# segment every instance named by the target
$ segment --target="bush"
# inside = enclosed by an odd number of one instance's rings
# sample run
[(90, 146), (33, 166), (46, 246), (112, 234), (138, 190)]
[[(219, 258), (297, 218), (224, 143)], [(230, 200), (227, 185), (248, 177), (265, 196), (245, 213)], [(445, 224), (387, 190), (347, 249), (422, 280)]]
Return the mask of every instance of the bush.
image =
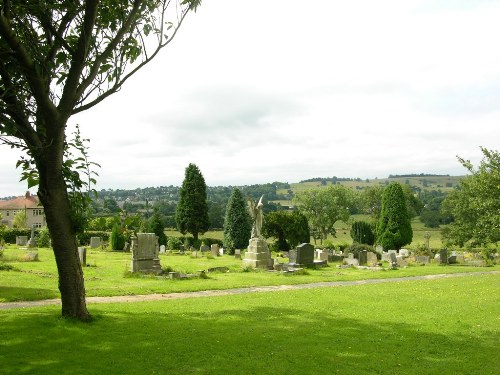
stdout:
[(364, 250), (372, 252), (374, 251), (373, 246), (368, 245), (366, 244), (354, 243), (345, 250), (349, 253), (353, 253), (355, 258), (358, 259), (359, 259), (359, 253)]
[(351, 237), (354, 240), (352, 241), (362, 244), (374, 245), (374, 234), (370, 225), (370, 224), (364, 221), (355, 221), (352, 225), (350, 233)]
[(126, 241), (123, 230), (119, 224), (115, 224), (112, 231), (111, 236), (110, 243), (111, 241), (111, 249), (114, 250), (123, 250)]
[(181, 246), (184, 244), (184, 240), (183, 237), (174, 237), (170, 236), (168, 239), (167, 244), (167, 249), (172, 250), (180, 250)]
[(47, 227), (45, 227), (41, 229), (38, 234), (37, 245), (39, 247), (43, 247), (47, 248), (50, 247), (50, 241), (51, 239), (49, 231)]
[(90, 243), (90, 238), (93, 237), (101, 237), (102, 242), (108, 242), (110, 239), (110, 234), (109, 232), (99, 231), (85, 231), (85, 232), (77, 234), (77, 239), (79, 244), (82, 245), (89, 245)]

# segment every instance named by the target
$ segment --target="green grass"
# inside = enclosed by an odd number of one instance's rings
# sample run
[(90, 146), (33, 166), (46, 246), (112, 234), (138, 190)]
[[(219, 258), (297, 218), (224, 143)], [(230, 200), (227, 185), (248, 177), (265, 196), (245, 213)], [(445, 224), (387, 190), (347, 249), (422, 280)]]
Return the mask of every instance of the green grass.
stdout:
[(484, 275), (450, 279), (400, 282), (385, 284), (266, 293), (122, 304), (98, 304), (89, 306), (95, 320), (87, 324), (61, 319), (58, 306), (2, 311), (0, 315), (0, 373), (8, 374), (288, 374), (497, 374), (499, 366), (500, 275)]
[[(207, 279), (196, 278), (185, 280), (171, 280), (167, 277), (146, 276), (142, 277), (125, 277), (130, 268), (131, 253), (110, 252), (90, 250), (87, 255), (87, 263), (91, 266), (84, 268), (86, 296), (107, 296), (181, 292), (207, 290), (216, 290), (267, 285), (299, 284), (328, 281), (341, 281), (425, 275), (429, 274), (483, 271), (486, 268), (456, 265), (450, 266), (431, 265), (410, 267), (393, 271), (379, 271), (352, 269), (338, 269), (334, 263), (328, 267), (310, 271), (303, 275), (287, 275), (262, 271), (243, 272), (242, 261), (236, 260), (231, 256), (212, 258), (193, 258), (187, 255), (160, 255), (161, 265), (183, 273), (192, 273), (214, 267), (229, 267), (230, 273), (211, 273)], [(4, 251), (4, 259), (9, 260), (5, 264), (12, 266), (14, 270), (0, 270), (0, 302), (7, 302), (59, 298), (57, 270), (52, 250), (39, 248), (39, 262), (15, 261), (26, 250), (20, 250), (11, 245)], [(486, 269), (491, 270), (500, 269), (500, 265)], [(279, 262), (284, 262), (286, 258), (281, 258)]]

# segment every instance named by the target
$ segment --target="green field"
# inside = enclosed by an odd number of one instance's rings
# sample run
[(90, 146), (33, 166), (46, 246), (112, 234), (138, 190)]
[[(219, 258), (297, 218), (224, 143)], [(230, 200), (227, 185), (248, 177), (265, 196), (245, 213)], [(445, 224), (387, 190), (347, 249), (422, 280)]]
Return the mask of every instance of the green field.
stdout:
[(0, 373), (8, 374), (316, 374), (497, 374), (499, 366), (500, 278), (498, 274), (423, 281), (407, 281), (384, 284), (278, 292), (150, 302), (89, 305), (95, 321), (87, 324), (61, 319), (58, 306), (0, 311)]
[[(293, 275), (257, 270), (248, 271), (242, 267), (242, 261), (227, 255), (215, 258), (205, 256), (194, 258), (189, 255), (168, 255), (160, 254), (160, 260), (163, 268), (187, 274), (195, 274), (199, 271), (215, 267), (228, 267), (229, 273), (210, 273), (206, 279), (197, 277), (185, 280), (171, 280), (167, 277), (130, 275), (131, 253), (90, 250), (87, 255), (87, 263), (90, 267), (84, 267), (85, 288), (87, 296), (106, 296), (131, 295), (226, 289), (269, 285), (298, 284), (328, 281), (345, 281), (352, 280), (426, 275), (440, 273), (450, 273), (482, 271), (485, 267), (474, 267), (462, 265), (442, 266), (434, 263), (424, 266), (411, 266), (407, 268), (386, 271), (382, 270), (377, 271), (358, 269), (338, 269), (334, 263), (325, 268), (309, 269), (305, 274)], [(57, 271), (53, 253), (50, 249), (39, 249), (39, 262), (23, 262), (23, 254), (27, 251), (10, 245), (4, 252), (2, 262), (14, 269), (0, 271), (0, 302), (47, 299), (59, 297)], [(281, 262), (286, 262), (287, 258), (277, 258)], [(487, 269), (500, 269), (499, 265)]]

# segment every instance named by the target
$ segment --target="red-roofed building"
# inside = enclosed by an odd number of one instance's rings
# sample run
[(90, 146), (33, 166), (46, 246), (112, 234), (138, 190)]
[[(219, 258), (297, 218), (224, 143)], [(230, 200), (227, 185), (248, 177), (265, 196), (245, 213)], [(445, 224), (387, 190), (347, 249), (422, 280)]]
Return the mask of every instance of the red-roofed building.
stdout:
[(18, 212), (23, 211), (26, 213), (26, 227), (29, 228), (33, 227), (38, 228), (46, 226), (46, 222), (43, 207), (39, 201), (38, 197), (27, 192), (25, 196), (21, 196), (8, 200), (0, 200), (0, 205), (1, 223), (11, 227), (13, 222), (14, 215)]

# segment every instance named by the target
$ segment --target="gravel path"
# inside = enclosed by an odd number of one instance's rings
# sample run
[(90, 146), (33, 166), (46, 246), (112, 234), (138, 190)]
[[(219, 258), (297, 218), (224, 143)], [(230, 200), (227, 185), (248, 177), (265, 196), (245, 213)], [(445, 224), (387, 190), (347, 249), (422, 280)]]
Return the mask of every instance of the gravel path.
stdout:
[[(137, 295), (123, 296), (95, 297), (86, 297), (87, 304), (102, 303), (122, 303), (165, 300), (231, 295), (251, 293), (296, 290), (316, 288), (353, 286), (358, 285), (387, 283), (420, 280), (429, 280), (472, 276), (481, 275), (500, 274), (500, 271), (489, 271), (487, 272), (476, 272), (466, 273), (444, 274), (394, 278), (361, 280), (353, 281), (344, 281), (322, 282), (305, 284), (289, 285), (269, 286), (251, 287), (223, 290), (211, 290), (191, 292), (160, 294)], [(0, 310), (23, 308), (52, 305), (61, 305), (60, 299), (50, 299), (48, 300), (14, 302), (0, 303)]]

